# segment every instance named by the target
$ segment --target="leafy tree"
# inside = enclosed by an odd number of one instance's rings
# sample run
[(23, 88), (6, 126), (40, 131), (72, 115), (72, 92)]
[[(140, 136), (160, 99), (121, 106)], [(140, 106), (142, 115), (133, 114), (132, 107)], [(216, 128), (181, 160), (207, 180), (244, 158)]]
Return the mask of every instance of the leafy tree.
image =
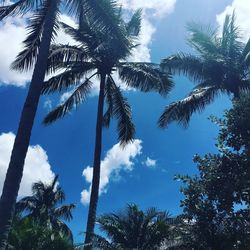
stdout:
[(68, 227), (62, 220), (66, 220), (68, 221), (72, 219), (72, 211), (76, 206), (73, 204), (57, 206), (65, 200), (65, 194), (57, 184), (58, 175), (54, 179), (50, 184), (45, 184), (41, 181), (33, 184), (32, 189), (32, 195), (23, 198), (17, 202), (16, 207), (16, 213), (25, 212), (25, 217), (33, 219), (35, 223), (42, 227), (46, 228), (50, 228), (55, 231), (63, 235), (68, 238), (73, 242), (73, 237), (71, 231)]
[(187, 243), (188, 249), (194, 248), (195, 249), (247, 249), (250, 243), (250, 161), (249, 152), (250, 146), (249, 142), (250, 136), (250, 121), (249, 117), (250, 103), (250, 96), (244, 96), (234, 101), (233, 108), (225, 113), (224, 119), (218, 119), (213, 117), (212, 120), (221, 126), (217, 146), (220, 154), (208, 154), (203, 157), (195, 156), (194, 160), (198, 165), (199, 175), (193, 177), (187, 176), (178, 176), (186, 185), (182, 190), (185, 197), (182, 203), (186, 217), (191, 227), (191, 233), (188, 238)]
[(24, 14), (31, 10), (35, 10), (35, 13), (31, 19), (28, 28), (29, 33), (24, 42), (24, 50), (20, 52), (12, 66), (13, 68), (21, 71), (31, 69), (34, 65), (34, 69), (27, 97), (24, 104), (16, 136), (6, 177), (4, 182), (3, 189), (0, 201), (0, 249), (4, 249), (14, 212), (17, 195), (22, 177), (24, 162), (29, 144), (33, 124), (40, 96), (47, 67), (47, 60), (49, 53), (50, 42), (55, 35), (58, 27), (58, 23), (59, 7), (60, 3), (64, 3), (64, 7), (69, 10), (70, 14), (77, 15), (83, 10), (92, 21), (93, 28), (104, 30), (108, 36), (111, 31), (113, 36), (119, 37), (124, 43), (123, 45), (126, 46), (127, 41), (124, 36), (117, 27), (113, 25), (114, 13), (114, 9), (116, 6), (116, 2), (112, 0), (52, 0), (19, 0), (9, 5), (0, 7), (0, 20), (8, 16), (13, 15)]
[(106, 214), (99, 217), (97, 220), (100, 229), (107, 237), (107, 239), (96, 235), (94, 239), (94, 246), (100, 249), (110, 249), (114, 250), (123, 249), (151, 250), (156, 249), (160, 246), (163, 241), (169, 237), (170, 233), (170, 218), (168, 214), (164, 212), (160, 212), (154, 208), (150, 208), (144, 212), (137, 207), (137, 206), (133, 204), (129, 204), (124, 211), (117, 213)]
[(179, 53), (162, 60), (161, 64), (162, 68), (168, 72), (182, 74), (188, 77), (197, 84), (188, 96), (181, 100), (172, 103), (166, 107), (158, 122), (160, 127), (165, 127), (171, 122), (176, 121), (184, 126), (188, 125), (191, 115), (195, 112), (200, 112), (209, 104), (214, 101), (215, 97), (221, 94), (233, 95), (234, 98), (239, 98), (241, 93), (250, 89), (250, 82), (249, 78), (250, 68), (250, 40), (245, 44), (241, 42), (239, 29), (235, 23), (235, 14), (231, 16), (226, 16), (221, 37), (218, 35), (218, 30), (213, 30), (209, 27), (205, 28), (197, 24), (193, 23), (188, 26), (188, 30), (190, 34), (188, 42), (197, 53), (194, 55), (186, 53)]
[(13, 222), (12, 228), (9, 235), (6, 250), (73, 250), (73, 246), (72, 243), (68, 241), (68, 239), (61, 235), (56, 231), (45, 226), (40, 225), (35, 222), (32, 218), (26, 218), (15, 218)]
[[(140, 10), (135, 13), (129, 22), (124, 22), (121, 16), (121, 9), (117, 8), (115, 24), (126, 37), (129, 42), (129, 46), (124, 46), (124, 42), (120, 38), (111, 34), (108, 37), (105, 31), (93, 28), (92, 21), (87, 18), (86, 15), (81, 15), (79, 25), (77, 29), (71, 27), (65, 24), (62, 24), (66, 33), (70, 34), (79, 44), (79, 46), (61, 45), (53, 45), (49, 59), (50, 63), (50, 70), (53, 72), (59, 69), (64, 71), (45, 82), (43, 90), (44, 93), (51, 93), (58, 90), (61, 91), (69, 87), (76, 86), (71, 95), (66, 101), (58, 106), (45, 117), (44, 123), (47, 124), (51, 123), (62, 117), (72, 109), (85, 101), (93, 85), (92, 79), (95, 75), (100, 81), (100, 86), (97, 115), (95, 147), (93, 169), (93, 174), (90, 203), (85, 241), (86, 245), (90, 243), (94, 229), (99, 190), (100, 172), (100, 164), (102, 141), (102, 126), (109, 126), (111, 118), (115, 117), (118, 121), (118, 135), (121, 145), (125, 145), (133, 140), (135, 131), (130, 107), (127, 100), (122, 94), (121, 90), (114, 80), (113, 73), (117, 72), (121, 80), (129, 86), (146, 92), (152, 90), (159, 91), (162, 95), (166, 95), (170, 91), (172, 84), (169, 75), (160, 71), (158, 65), (150, 63), (126, 62), (126, 58), (131, 54), (132, 50), (136, 45), (136, 38), (139, 34), (141, 17)], [(104, 115), (104, 102), (105, 98), (107, 102), (107, 109)]]

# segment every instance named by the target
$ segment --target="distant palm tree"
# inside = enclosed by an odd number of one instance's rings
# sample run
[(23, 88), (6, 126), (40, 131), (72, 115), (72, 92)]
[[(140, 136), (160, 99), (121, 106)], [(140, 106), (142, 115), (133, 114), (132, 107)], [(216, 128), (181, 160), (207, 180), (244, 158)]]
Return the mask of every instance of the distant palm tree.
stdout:
[[(65, 24), (62, 24), (66, 33), (70, 34), (79, 44), (79, 46), (61, 45), (54, 45), (51, 50), (51, 54), (49, 58), (51, 72), (59, 69), (64, 71), (48, 80), (45, 84), (43, 90), (44, 93), (51, 93), (58, 90), (61, 91), (69, 87), (76, 86), (74, 90), (68, 99), (57, 107), (46, 116), (44, 123), (49, 124), (68, 113), (71, 109), (85, 101), (93, 85), (92, 79), (95, 75), (100, 81), (100, 87), (98, 105), (96, 128), (95, 151), (94, 156), (92, 185), (85, 243), (90, 244), (94, 228), (99, 191), (100, 171), (100, 164), (102, 140), (102, 126), (109, 126), (111, 118), (116, 117), (118, 121), (118, 131), (120, 143), (123, 145), (133, 140), (135, 131), (132, 121), (131, 109), (126, 98), (122, 95), (121, 90), (115, 82), (112, 73), (117, 72), (121, 80), (129, 86), (146, 92), (152, 90), (159, 91), (162, 95), (166, 95), (170, 90), (172, 86), (172, 82), (168, 74), (160, 71), (158, 65), (150, 63), (126, 62), (126, 58), (131, 54), (132, 49), (136, 47), (136, 39), (140, 30), (141, 17), (140, 10), (135, 13), (129, 22), (124, 22), (121, 16), (121, 11), (119, 7), (116, 13), (115, 24), (126, 37), (129, 42), (128, 46), (124, 46), (124, 40), (112, 34), (107, 35), (105, 31), (94, 28), (91, 21), (85, 15), (81, 15), (78, 29), (73, 28)], [(105, 114), (103, 114), (104, 106), (104, 98), (107, 102), (107, 109)]]
[(57, 184), (58, 176), (56, 176), (50, 184), (46, 184), (40, 181), (32, 185), (32, 196), (27, 196), (18, 201), (16, 205), (16, 213), (20, 213), (25, 212), (25, 217), (31, 218), (40, 226), (49, 228), (58, 232), (62, 234), (67, 237), (73, 241), (73, 239), (71, 231), (68, 227), (63, 221), (64, 220), (68, 221), (72, 219), (72, 211), (76, 206), (73, 204), (59, 206), (65, 199), (65, 194)]
[[(84, 11), (92, 21), (93, 28), (104, 30), (107, 35), (111, 32), (118, 37), (126, 44), (126, 39), (122, 39), (124, 36), (117, 27), (113, 25), (114, 14), (113, 11), (116, 6), (116, 2), (112, 0), (67, 0), (63, 1), (59, 0), (20, 0), (6, 6), (0, 7), (0, 20), (8, 16), (13, 15), (24, 14), (31, 10), (35, 10), (35, 13), (31, 19), (28, 28), (29, 32), (27, 37), (24, 42), (24, 50), (20, 52), (12, 66), (13, 69), (22, 71), (30, 69), (34, 66), (34, 69), (28, 93), (22, 112), (14, 144), (12, 151), (11, 158), (7, 172), (0, 201), (0, 249), (4, 250), (14, 212), (16, 200), (22, 177), (25, 158), (28, 149), (31, 133), (36, 112), (47, 67), (47, 61), (49, 53), (50, 42), (55, 35), (58, 27), (58, 21), (59, 7), (60, 3), (64, 3), (64, 9), (68, 9), (71, 15), (79, 15), (80, 11)], [(6, 1), (0, 0), (2, 2)]]
[(94, 238), (94, 246), (99, 249), (108, 250), (123, 250), (127, 249), (132, 250), (150, 250), (159, 249), (160, 245), (169, 237), (170, 233), (170, 226), (169, 222), (170, 218), (166, 212), (160, 212), (154, 208), (150, 208), (144, 212), (140, 210), (137, 206), (133, 204), (129, 204), (126, 208), (126, 210), (119, 213), (113, 213), (100, 216), (97, 220), (100, 229), (107, 237), (107, 239), (96, 235)]
[(235, 24), (235, 14), (226, 16), (221, 37), (218, 36), (217, 30), (206, 29), (196, 24), (189, 25), (188, 29), (190, 33), (189, 44), (197, 51), (197, 55), (183, 53), (179, 53), (162, 60), (161, 65), (164, 70), (168, 72), (182, 74), (188, 77), (193, 81), (198, 83), (189, 95), (185, 98), (179, 101), (171, 103), (164, 111), (159, 120), (159, 127), (165, 127), (174, 120), (185, 126), (188, 125), (191, 115), (195, 112), (200, 112), (210, 103), (214, 101), (215, 97), (222, 93), (224, 94), (231, 95), (235, 98), (240, 97), (241, 91), (250, 91), (250, 40), (245, 44), (240, 41), (240, 34), (239, 29)]

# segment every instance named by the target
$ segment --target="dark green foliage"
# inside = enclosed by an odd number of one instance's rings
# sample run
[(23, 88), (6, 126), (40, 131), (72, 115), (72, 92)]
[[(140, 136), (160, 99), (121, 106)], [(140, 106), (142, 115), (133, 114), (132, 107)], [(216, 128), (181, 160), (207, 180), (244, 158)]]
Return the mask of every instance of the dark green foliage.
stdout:
[(99, 249), (122, 250), (128, 249), (149, 250), (158, 249), (158, 248), (164, 240), (170, 239), (170, 230), (171, 224), (169, 215), (165, 212), (161, 212), (154, 208), (150, 208), (145, 212), (141, 211), (137, 206), (133, 204), (129, 204), (124, 211), (117, 213), (113, 213), (100, 216), (97, 220), (101, 231), (108, 237), (106, 239), (100, 236), (95, 236), (93, 245)]
[(42, 226), (36, 223), (30, 218), (15, 218), (12, 228), (11, 232), (10, 232), (7, 245), (6, 250), (73, 250), (73, 246), (71, 242), (68, 241), (68, 239), (59, 234), (56, 230), (53, 230), (45, 226)]
[(205, 28), (195, 23), (188, 24), (188, 29), (190, 36), (187, 42), (196, 50), (196, 54), (177, 53), (162, 60), (161, 65), (162, 69), (173, 74), (182, 74), (187, 77), (196, 84), (194, 88), (185, 99), (171, 103), (165, 109), (159, 120), (159, 126), (163, 128), (169, 125), (170, 122), (176, 121), (182, 125), (187, 126), (191, 117), (194, 112), (200, 112), (209, 104), (214, 101), (215, 97), (221, 94), (233, 95), (234, 98), (239, 98), (242, 92), (246, 92), (250, 90), (250, 81), (249, 77), (250, 69), (250, 62), (249, 58), (250, 52), (250, 41), (245, 44), (241, 41), (239, 29), (235, 23), (235, 14), (231, 16), (226, 16), (223, 29), (222, 36), (220, 37), (217, 30), (213, 30), (209, 27)]
[(250, 242), (250, 156), (249, 152), (250, 146), (249, 142), (250, 136), (250, 120), (249, 116), (250, 104), (250, 96), (243, 96), (233, 102), (233, 108), (226, 112), (223, 119), (212, 117), (212, 121), (220, 125), (220, 131), (217, 146), (220, 154), (208, 154), (203, 157), (195, 156), (193, 161), (198, 164), (199, 175), (193, 177), (187, 176), (178, 176), (186, 185), (181, 189), (186, 198), (181, 203), (184, 208), (184, 212), (190, 229), (190, 233), (186, 240), (187, 245), (196, 249), (228, 249), (248, 249)]
[(73, 237), (71, 232), (67, 225), (62, 221), (65, 220), (70, 221), (72, 218), (72, 211), (76, 206), (73, 204), (58, 206), (60, 204), (65, 200), (65, 194), (57, 184), (58, 175), (56, 176), (51, 184), (45, 184), (41, 182), (34, 183), (32, 187), (32, 196), (28, 196), (23, 198), (17, 202), (16, 207), (16, 214), (18, 215), (24, 212), (25, 218), (30, 218), (39, 226), (47, 228), (54, 230), (59, 234), (67, 238), (73, 243)]

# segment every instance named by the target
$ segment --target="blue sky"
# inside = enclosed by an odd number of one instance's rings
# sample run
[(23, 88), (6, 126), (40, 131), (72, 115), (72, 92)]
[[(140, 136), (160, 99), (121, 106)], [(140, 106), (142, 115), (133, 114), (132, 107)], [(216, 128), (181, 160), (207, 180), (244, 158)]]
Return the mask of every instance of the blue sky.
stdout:
[[(218, 128), (207, 119), (210, 114), (221, 116), (224, 110), (230, 106), (230, 100), (226, 97), (220, 97), (201, 114), (194, 114), (187, 130), (175, 124), (170, 125), (168, 129), (164, 130), (158, 129), (156, 123), (165, 106), (171, 102), (185, 96), (194, 85), (185, 78), (180, 76), (175, 76), (175, 87), (171, 94), (165, 99), (154, 93), (146, 94), (124, 89), (133, 111), (133, 119), (136, 126), (136, 140), (123, 151), (117, 146), (116, 121), (112, 122), (110, 129), (104, 129), (103, 139), (101, 192), (98, 209), (98, 214), (115, 211), (124, 207), (127, 203), (132, 202), (138, 204), (142, 209), (153, 206), (166, 210), (175, 215), (181, 212), (179, 202), (182, 197), (179, 191), (180, 183), (173, 180), (175, 174), (192, 174), (196, 173), (196, 167), (192, 162), (193, 155), (217, 151), (214, 146)], [(59, 175), (60, 184), (66, 194), (66, 202), (72, 202), (77, 204), (74, 214), (74, 219), (70, 224), (77, 242), (81, 241), (83, 237), (78, 234), (84, 231), (88, 208), (87, 203), (94, 146), (97, 97), (95, 91), (84, 104), (77, 110), (50, 126), (45, 127), (40, 123), (50, 108), (56, 105), (62, 97), (58, 95), (42, 97), (34, 126), (21, 187), (19, 197), (30, 194), (31, 183), (40, 179), (50, 181), (55, 173)], [(186, 44), (187, 33), (184, 26), (190, 21), (195, 21), (220, 27), (225, 13), (231, 13), (235, 7), (238, 21), (243, 30), (243, 40), (250, 36), (250, 24), (248, 19), (249, 7), (246, 0), (187, 0), (120, 0), (128, 12), (140, 7), (144, 8), (143, 21), (141, 40), (142, 45), (130, 59), (137, 61), (142, 60), (158, 62), (163, 58), (178, 51), (193, 52)], [(10, 18), (0, 25), (0, 102), (0, 174), (0, 191), (1, 191), (12, 145), (17, 128), (21, 109), (26, 96), (30, 73), (20, 74), (8, 71), (9, 65), (21, 47), (21, 42), (25, 36), (25, 18)], [(61, 32), (58, 39), (60, 43), (72, 41)], [(63, 20), (73, 25), (74, 21), (64, 15)]]

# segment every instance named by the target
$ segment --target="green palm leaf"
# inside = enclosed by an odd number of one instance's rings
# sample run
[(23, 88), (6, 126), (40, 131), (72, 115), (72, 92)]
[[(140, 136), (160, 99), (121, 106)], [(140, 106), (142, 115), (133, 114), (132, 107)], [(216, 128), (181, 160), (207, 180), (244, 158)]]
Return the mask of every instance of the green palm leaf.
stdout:
[[(40, 45), (43, 31), (46, 14), (50, 6), (50, 0), (46, 0), (43, 4), (39, 11), (40, 12), (35, 13), (33, 17), (31, 19), (31, 24), (27, 27), (28, 32), (28, 36), (27, 37), (24, 41), (24, 50), (20, 52), (14, 62), (12, 63), (11, 68), (15, 70), (22, 71), (20, 72), (29, 70), (33, 66), (36, 61), (38, 53), (38, 49)], [(57, 21), (59, 13), (59, 10), (57, 10), (57, 15), (55, 15), (53, 34), (53, 36), (55, 36), (58, 28), (58, 23)]]
[(169, 74), (161, 71), (158, 66), (159, 65), (148, 63), (121, 63), (117, 65), (119, 76), (128, 86), (138, 89), (144, 92), (155, 91), (159, 92), (162, 95), (167, 95), (173, 87), (173, 83)]
[(110, 89), (113, 93), (109, 93), (112, 97), (112, 115), (117, 119), (118, 123), (118, 128), (117, 126), (118, 133), (118, 137), (121, 144), (122, 145), (124, 145), (132, 141), (134, 137), (135, 132), (135, 128), (133, 123), (132, 120), (132, 114), (130, 106), (126, 98), (122, 96), (122, 94), (120, 90), (116, 85), (112, 77), (110, 75), (107, 81), (107, 84), (111, 84)]
[(71, 109), (85, 101), (90, 91), (92, 84), (91, 80), (89, 79), (95, 75), (97, 74), (95, 72), (95, 74), (91, 76), (91, 77), (86, 79), (83, 83), (79, 85), (65, 102), (57, 107), (53, 110), (44, 118), (43, 122), (44, 124), (48, 124), (52, 123), (58, 119), (62, 117), (71, 110)]
[(188, 125), (191, 115), (195, 112), (200, 112), (205, 108), (207, 104), (211, 103), (214, 99), (219, 90), (217, 86), (212, 86), (210, 87), (205, 87), (197, 89), (194, 89), (187, 97), (182, 100), (173, 103), (166, 107), (158, 122), (159, 126), (162, 128), (166, 127), (169, 123), (173, 121), (177, 121), (177, 122), (185, 127)]
[(62, 73), (50, 78), (48, 81), (44, 82), (44, 85), (42, 91), (43, 94), (47, 94), (52, 93), (56, 91), (61, 91), (73, 85), (78, 85), (81, 80), (89, 73), (95, 69), (94, 65), (91, 63), (87, 62), (83, 62), (74, 65)]

